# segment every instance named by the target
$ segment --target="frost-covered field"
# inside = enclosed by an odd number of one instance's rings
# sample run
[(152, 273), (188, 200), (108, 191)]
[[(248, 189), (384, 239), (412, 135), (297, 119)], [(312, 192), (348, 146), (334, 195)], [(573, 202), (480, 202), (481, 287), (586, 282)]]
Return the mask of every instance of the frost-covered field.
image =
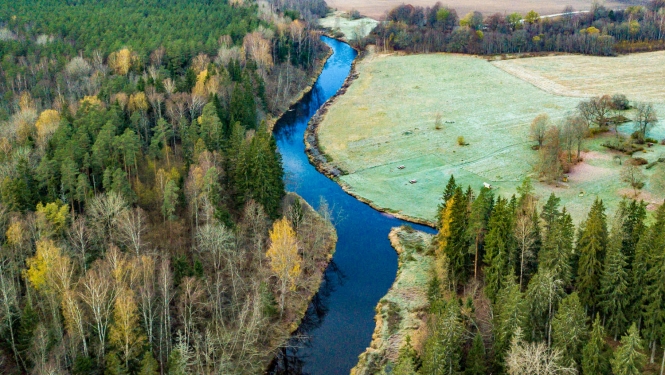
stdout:
[(635, 100), (650, 101), (665, 103), (665, 51), (633, 54), (616, 57), (606, 57), (575, 55), (552, 56), (506, 60), (493, 62), (494, 65), (547, 91), (561, 95), (577, 96), (622, 93)]
[[(570, 113), (579, 102), (579, 98), (551, 94), (498, 68), (481, 58), (446, 54), (400, 56), (370, 55), (357, 66), (359, 77), (329, 110), (319, 129), (319, 139), (325, 153), (348, 174), (340, 177), (354, 192), (382, 207), (411, 216), (433, 220), (440, 196), (451, 173), (463, 185), (470, 185), (477, 191), (485, 181), (495, 186), (499, 194), (511, 195), (522, 179), (531, 173), (538, 154), (530, 149), (529, 124), (536, 115), (546, 112), (555, 122)], [(632, 193), (620, 179), (619, 168), (612, 156), (600, 145), (601, 139), (588, 141), (585, 162), (571, 173), (569, 186), (556, 188), (541, 184), (537, 184), (537, 193), (544, 198), (552, 191), (561, 196), (576, 220), (580, 220), (589, 208), (594, 196), (599, 195), (613, 207), (622, 194)], [(665, 148), (658, 146), (641, 156), (651, 160), (656, 159)], [(652, 193), (648, 182), (643, 198), (652, 201), (662, 200), (662, 196)], [(441, 130), (435, 129), (435, 117), (441, 115)], [(456, 139), (461, 135), (469, 145), (459, 146)], [(665, 118), (665, 106), (658, 105), (660, 115)], [(647, 174), (665, 166), (661, 164)]]

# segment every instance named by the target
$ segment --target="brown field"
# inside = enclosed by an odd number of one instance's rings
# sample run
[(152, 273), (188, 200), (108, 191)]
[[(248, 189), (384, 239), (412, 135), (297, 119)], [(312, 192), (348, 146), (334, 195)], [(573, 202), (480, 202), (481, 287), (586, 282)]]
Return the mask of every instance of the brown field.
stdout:
[(605, 57), (574, 55), (552, 56), (506, 60), (493, 62), (495, 66), (544, 90), (557, 95), (580, 97), (620, 93), (624, 94), (632, 100), (648, 101), (665, 103), (665, 94), (662, 77), (665, 77), (665, 51), (633, 54), (616, 57)]
[[(589, 10), (594, 0), (519, 0), (515, 1), (507, 0), (494, 0), (490, 1), (474, 0), (441, 0), (442, 4), (457, 10), (458, 15), (462, 16), (471, 11), (479, 11), (486, 15), (492, 14), (497, 12), (502, 13), (509, 13), (516, 12), (525, 13), (531, 10), (535, 10), (543, 15), (560, 13), (567, 5), (571, 5), (575, 10)], [(354, 9), (358, 10), (362, 14), (377, 19), (382, 19), (386, 12), (398, 5), (405, 3), (424, 7), (431, 6), (437, 2), (434, 0), (413, 0), (409, 1), (397, 0), (326, 0), (328, 6), (339, 10), (348, 11)], [(606, 1), (601, 3), (610, 8), (619, 8), (624, 7), (628, 4), (615, 1)]]

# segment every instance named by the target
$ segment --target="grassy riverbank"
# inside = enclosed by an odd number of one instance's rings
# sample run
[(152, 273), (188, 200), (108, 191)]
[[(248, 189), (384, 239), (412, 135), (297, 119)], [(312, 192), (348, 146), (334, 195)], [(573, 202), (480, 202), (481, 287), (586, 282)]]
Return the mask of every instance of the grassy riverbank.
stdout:
[(406, 226), (391, 229), (389, 236), (392, 245), (399, 255), (397, 276), (392, 286), (388, 292), (379, 302), (376, 308), (376, 325), (370, 346), (364, 353), (360, 355), (358, 364), (351, 370), (351, 375), (367, 375), (379, 373), (386, 368), (391, 368), (398, 357), (400, 348), (405, 344), (407, 336), (411, 338), (412, 342), (425, 337), (425, 319), (428, 306), (427, 289), (432, 275), (430, 272), (434, 259), (428, 252), (433, 236), (422, 232), (416, 231)]

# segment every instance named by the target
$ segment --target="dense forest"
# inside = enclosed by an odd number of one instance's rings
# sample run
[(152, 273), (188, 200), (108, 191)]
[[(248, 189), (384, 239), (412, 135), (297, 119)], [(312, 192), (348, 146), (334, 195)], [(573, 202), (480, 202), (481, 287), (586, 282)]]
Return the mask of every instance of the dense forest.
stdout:
[(281, 160), (268, 127), (308, 83), (327, 51), (309, 22), (326, 10), (323, 1), (254, 3), (201, 0), (47, 0), (0, 2), (0, 292), (0, 372), (7, 374), (116, 374), (257, 373), (263, 370), (318, 286), (323, 265), (335, 239), (325, 202), (321, 203), (321, 216), (295, 196), (285, 195)]
[[(451, 176), (443, 195), (443, 203), (439, 206), (438, 233), (430, 250), (436, 260), (428, 293), (430, 304), (426, 338), (408, 341), (396, 362), (394, 374), (563, 374), (627, 374), (662, 373), (665, 359), (665, 205), (659, 206), (652, 219), (647, 219), (646, 203), (625, 199), (614, 214), (608, 217), (603, 201), (596, 199), (584, 221), (576, 228), (569, 214), (553, 193), (544, 203), (536, 201), (530, 179), (524, 180), (516, 195), (509, 198), (495, 197), (491, 189), (483, 188), (477, 194), (470, 189), (463, 190)], [(659, 363), (657, 353), (663, 353), (663, 363)]]
[(362, 43), (375, 44), (385, 50), (403, 50), (420, 53), (437, 52), (447, 52), (481, 54), (496, 54), (550, 52), (580, 53), (598, 55), (612, 55), (618, 52), (634, 52), (665, 48), (665, 1), (653, 0), (646, 6), (631, 6), (624, 9), (611, 10), (595, 2), (590, 12), (573, 12), (572, 8), (565, 8), (561, 17), (542, 17), (532, 11), (525, 15), (515, 13), (506, 15), (499, 13), (485, 17), (479, 12), (472, 12), (460, 18), (454, 10), (438, 4), (428, 8), (401, 5), (388, 12), (387, 22), (379, 24)]

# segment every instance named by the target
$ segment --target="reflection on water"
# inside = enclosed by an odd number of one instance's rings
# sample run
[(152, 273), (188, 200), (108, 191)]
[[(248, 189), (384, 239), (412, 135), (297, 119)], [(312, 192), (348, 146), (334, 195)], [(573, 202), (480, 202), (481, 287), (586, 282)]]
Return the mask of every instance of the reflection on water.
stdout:
[[(282, 348), (270, 370), (269, 374), (347, 374), (356, 363), (358, 357), (370, 343), (374, 325), (374, 309), (379, 299), (383, 297), (394, 280), (397, 266), (397, 257), (387, 238), (390, 228), (401, 225), (405, 222), (374, 210), (346, 193), (334, 182), (318, 172), (309, 162), (304, 150), (304, 134), (308, 121), (318, 108), (340, 88), (348, 74), (357, 53), (346, 44), (323, 36), (323, 41), (335, 51), (327, 62), (311, 93), (306, 96), (275, 125), (274, 134), (283, 162), (287, 189), (296, 192), (316, 208), (322, 198), (338, 211), (345, 214), (344, 220), (334, 221), (338, 236), (336, 252), (330, 265), (326, 270), (320, 290), (314, 297), (307, 311), (306, 317), (286, 347)], [(415, 228), (433, 233), (433, 229), (413, 224)]]

